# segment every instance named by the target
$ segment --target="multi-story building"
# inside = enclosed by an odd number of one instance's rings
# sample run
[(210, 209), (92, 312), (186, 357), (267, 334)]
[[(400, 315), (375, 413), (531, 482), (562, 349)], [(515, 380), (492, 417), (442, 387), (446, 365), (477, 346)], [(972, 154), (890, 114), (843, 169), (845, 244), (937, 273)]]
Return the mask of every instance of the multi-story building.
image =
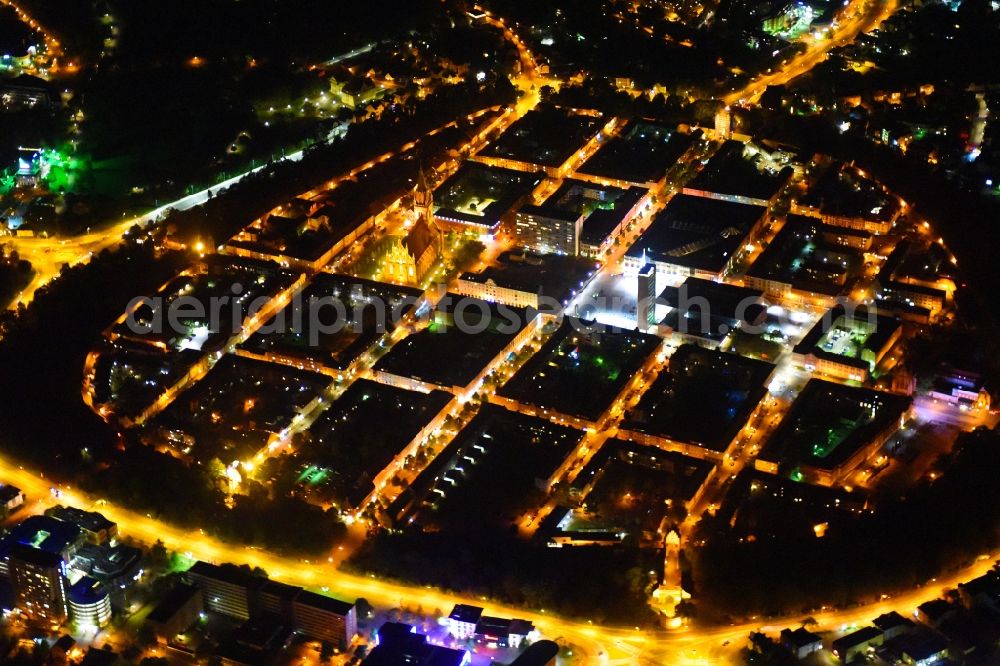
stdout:
[(110, 622), (112, 615), (112, 606), (109, 592), (103, 584), (92, 578), (86, 576), (80, 579), (69, 588), (67, 597), (70, 616), (75, 624), (81, 628), (98, 628), (106, 626)]
[(0, 516), (4, 517), (8, 516), (22, 506), (25, 501), (25, 496), (23, 492), (15, 486), (7, 484), (7, 485), (0, 484)]
[(206, 609), (224, 615), (244, 620), (250, 619), (253, 595), (262, 581), (232, 565), (220, 566), (198, 560), (184, 575), (187, 582), (198, 587), (202, 590)]
[(14, 593), (16, 607), (31, 620), (60, 624), (66, 620), (68, 615), (66, 580), (64, 573), (65, 564), (61, 555), (22, 544), (17, 544), (10, 550), (9, 565), (10, 578)]
[(530, 635), (536, 634), (533, 624), (524, 620), (493, 617), (484, 615), (484, 610), (479, 607), (463, 604), (456, 604), (448, 618), (449, 632), (459, 640), (473, 639), (480, 643), (493, 644), (500, 647), (510, 647), (517, 648)]
[(301, 591), (293, 601), (292, 627), (298, 632), (315, 639), (330, 641), (336, 644), (346, 645), (357, 632), (357, 620), (355, 605), (308, 591)]
[(181, 583), (174, 587), (147, 616), (147, 622), (154, 632), (160, 642), (168, 642), (196, 622), (204, 607), (203, 595), (198, 587)]
[(205, 608), (210, 611), (243, 620), (276, 615), (293, 630), (314, 639), (330, 641), (340, 645), (347, 645), (357, 632), (356, 610), (353, 604), (255, 576), (232, 565), (219, 566), (199, 561), (184, 575), (188, 582), (201, 590)]
[(449, 630), (452, 635), (458, 639), (465, 640), (474, 637), (476, 626), (483, 613), (483, 608), (464, 604), (457, 604), (453, 609), (448, 619)]
[(517, 241), (521, 246), (541, 252), (552, 252), (576, 256), (579, 252), (580, 233), (586, 216), (578, 212), (547, 206), (539, 206), (527, 205), (517, 212), (515, 219)]
[(638, 274), (637, 313), (637, 322), (641, 330), (656, 324), (655, 310), (656, 288), (656, 266), (650, 262), (641, 267)]
[(68, 507), (59, 505), (45, 511), (45, 515), (56, 519), (76, 525), (82, 532), (85, 539), (92, 544), (99, 545), (113, 540), (117, 535), (117, 524), (97, 512), (84, 511), (73, 507)]

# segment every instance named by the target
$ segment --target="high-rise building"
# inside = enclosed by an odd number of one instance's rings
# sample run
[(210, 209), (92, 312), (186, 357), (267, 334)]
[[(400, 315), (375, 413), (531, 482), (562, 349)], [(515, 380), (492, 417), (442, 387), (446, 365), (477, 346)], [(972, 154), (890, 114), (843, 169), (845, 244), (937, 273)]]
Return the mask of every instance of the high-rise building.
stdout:
[(526, 205), (517, 212), (515, 219), (517, 243), (523, 247), (540, 252), (553, 252), (575, 256), (579, 254), (580, 235), (585, 217), (582, 213), (549, 206)]
[(18, 543), (11, 548), (8, 564), (10, 578), (15, 597), (15, 606), (30, 619), (60, 624), (68, 618), (66, 581), (64, 574), (64, 561), (59, 554)]
[(640, 329), (644, 329), (655, 324), (656, 274), (656, 266), (652, 263), (647, 263), (640, 268), (638, 275), (637, 304), (637, 323)]

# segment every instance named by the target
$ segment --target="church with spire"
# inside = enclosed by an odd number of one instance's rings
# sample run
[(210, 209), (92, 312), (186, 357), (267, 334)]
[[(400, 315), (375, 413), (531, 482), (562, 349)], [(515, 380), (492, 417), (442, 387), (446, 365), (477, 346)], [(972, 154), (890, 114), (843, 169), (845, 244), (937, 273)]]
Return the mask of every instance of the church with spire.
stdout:
[(443, 238), (433, 219), (433, 190), (422, 167), (418, 175), (417, 183), (413, 196), (413, 211), (416, 216), (416, 222), (406, 235), (393, 236), (383, 267), (383, 276), (393, 282), (410, 285), (415, 285), (420, 283), (443, 252)]

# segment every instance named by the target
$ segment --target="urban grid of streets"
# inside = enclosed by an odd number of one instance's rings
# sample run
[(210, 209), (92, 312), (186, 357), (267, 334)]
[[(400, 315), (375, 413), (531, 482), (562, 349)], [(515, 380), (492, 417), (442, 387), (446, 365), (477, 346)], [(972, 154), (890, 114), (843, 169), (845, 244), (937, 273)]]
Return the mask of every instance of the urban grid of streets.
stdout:
[[(119, 524), (122, 534), (148, 544), (161, 540), (167, 548), (197, 559), (248, 565), (265, 569), (272, 577), (292, 584), (322, 588), (343, 597), (363, 597), (377, 605), (389, 607), (421, 605), (426, 608), (446, 608), (455, 603), (484, 604), (481, 599), (467, 599), (428, 588), (413, 587), (345, 573), (337, 569), (341, 556), (322, 563), (291, 559), (247, 547), (230, 545), (202, 534), (192, 533), (63, 486), (56, 501), (49, 482), (43, 475), (0, 457), (0, 480), (18, 486), (33, 499), (31, 511), (39, 511), (56, 502), (84, 509), (97, 509)], [(528, 618), (546, 637), (573, 645), (582, 664), (708, 664), (733, 659), (751, 631), (777, 629), (799, 622), (801, 617), (769, 618), (766, 626), (759, 622), (710, 628), (685, 626), (656, 632), (596, 626), (588, 622), (569, 621), (546, 614), (488, 604), (490, 613)], [(210, 195), (243, 180), (251, 171), (105, 230), (72, 238), (10, 238), (19, 255), (31, 262), (37, 274), (32, 282), (17, 298), (14, 305), (28, 303), (37, 290), (57, 276), (62, 265), (86, 262), (93, 254), (117, 245), (130, 227), (154, 221), (169, 209), (184, 210), (205, 203)], [(781, 85), (806, 72), (824, 59), (830, 50), (849, 43), (860, 34), (871, 31), (896, 10), (898, 0), (850, 0), (838, 16), (838, 25), (828, 38), (819, 40), (806, 37), (807, 50), (723, 98), (730, 105), (754, 104), (769, 85)], [(851, 609), (815, 612), (816, 630), (836, 630), (866, 623), (873, 617), (892, 610), (907, 612), (925, 601), (940, 597), (943, 591), (987, 572), (1000, 553), (983, 553), (972, 566), (920, 588)], [(720, 473), (709, 477), (689, 515), (696, 517), (719, 501), (727, 477), (749, 463), (769, 429), (790, 402), (786, 397), (770, 395), (759, 414), (747, 426), (746, 438), (740, 436), (719, 464)], [(523, 95), (507, 121), (511, 122), (539, 104), (539, 88), (560, 83), (539, 75), (533, 55), (504, 21), (483, 11), (483, 20), (499, 29), (519, 49), (522, 69), (514, 82)], [(933, 403), (917, 399), (917, 409), (929, 418), (966, 428), (986, 422), (968, 414), (953, 414)], [(596, 435), (600, 440), (617, 433), (617, 421), (628, 406), (622, 403), (627, 390), (605, 414), (607, 427)], [(785, 356), (779, 360), (778, 375), (788, 387), (802, 382)], [(650, 211), (629, 233), (638, 236), (655, 211)], [(604, 271), (614, 270), (622, 250), (607, 260)], [(389, 153), (344, 177), (392, 157)], [(660, 208), (673, 192), (668, 190), (657, 204)], [(589, 441), (590, 451), (597, 451), (600, 442)], [(681, 528), (686, 533), (693, 525), (691, 518)], [(283, 159), (298, 160), (300, 152)]]

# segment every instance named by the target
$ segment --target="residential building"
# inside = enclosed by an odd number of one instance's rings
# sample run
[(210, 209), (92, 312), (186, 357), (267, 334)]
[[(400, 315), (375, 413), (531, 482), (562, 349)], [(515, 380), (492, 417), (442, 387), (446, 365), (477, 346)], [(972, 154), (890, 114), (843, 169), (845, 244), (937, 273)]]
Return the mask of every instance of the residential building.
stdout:
[(18, 509), (23, 505), (26, 499), (24, 494), (18, 487), (8, 484), (0, 484), (0, 518), (5, 518)]
[(456, 638), (462, 640), (470, 639), (474, 636), (477, 625), (483, 613), (483, 608), (462, 604), (457, 604), (453, 609), (448, 618), (448, 622), (450, 633)]
[(482, 608), (458, 603), (453, 609), (448, 619), (450, 633), (459, 640), (473, 639), (480, 643), (491, 644), (500, 647), (519, 647), (524, 639), (535, 632), (533, 624), (524, 620), (501, 618), (484, 615)]
[(780, 636), (780, 641), (783, 647), (791, 651), (797, 659), (803, 659), (813, 653), (822, 649), (823, 645), (821, 637), (807, 630), (803, 626), (794, 630), (788, 629), (782, 629)]
[(915, 626), (913, 622), (893, 610), (878, 617), (873, 620), (873, 625), (882, 631), (886, 641), (892, 640), (902, 635), (912, 632)]
[(833, 653), (844, 663), (849, 663), (859, 655), (871, 649), (883, 645), (884, 637), (880, 629), (873, 627), (864, 627), (833, 641), (831, 648)]
[(553, 252), (575, 256), (579, 253), (581, 231), (585, 218), (583, 214), (550, 206), (540, 206), (528, 205), (521, 208), (515, 215), (516, 238), (519, 245), (540, 252)]
[(146, 620), (155, 633), (159, 642), (167, 643), (191, 626), (197, 621), (204, 607), (204, 602), (201, 589), (193, 585), (181, 583), (173, 588), (154, 608), (148, 615)]
[(218, 566), (199, 561), (185, 573), (186, 582), (201, 589), (206, 610), (243, 620), (265, 617), (279, 617), (284, 625), (299, 633), (314, 639), (330, 641), (338, 645), (347, 645), (357, 632), (357, 622), (354, 604), (254, 576), (248, 572), (233, 565)]
[(110, 622), (112, 615), (111, 597), (105, 586), (100, 582), (92, 578), (85, 576), (68, 588), (68, 605), (71, 619), (79, 628), (100, 628), (105, 626)]
[(346, 646), (357, 632), (356, 610), (354, 604), (345, 602), (329, 597), (303, 590), (294, 598), (293, 605), (292, 627), (298, 632), (315, 639), (329, 641), (337, 645)]
[(14, 593), (15, 607), (31, 620), (61, 625), (68, 617), (66, 579), (64, 573), (65, 563), (59, 554), (22, 544), (15, 544), (10, 552), (9, 559), (10, 579)]
[(914, 614), (918, 621), (933, 629), (938, 629), (942, 624), (956, 616), (959, 611), (958, 607), (943, 599), (935, 599), (919, 605)]
[(85, 539), (92, 544), (99, 545), (113, 540), (117, 535), (117, 524), (109, 520), (100, 513), (81, 510), (73, 507), (68, 507), (59, 505), (45, 511), (45, 515), (59, 520), (73, 524), (79, 527)]
[(213, 612), (243, 620), (249, 619), (253, 605), (252, 598), (257, 588), (262, 583), (262, 579), (253, 577), (248, 571), (244, 571), (233, 565), (216, 565), (198, 560), (184, 575), (186, 582), (200, 588), (203, 593), (205, 608)]

